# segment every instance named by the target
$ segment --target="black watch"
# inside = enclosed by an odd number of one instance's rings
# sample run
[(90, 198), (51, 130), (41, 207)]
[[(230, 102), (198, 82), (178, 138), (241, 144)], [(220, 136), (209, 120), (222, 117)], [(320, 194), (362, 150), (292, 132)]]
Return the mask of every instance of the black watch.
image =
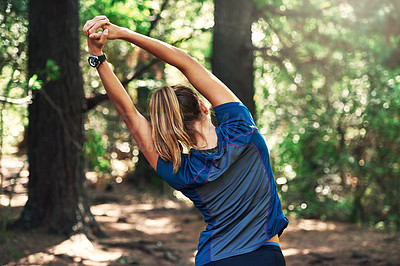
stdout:
[(101, 64), (107, 59), (106, 55), (104, 53), (100, 56), (98, 56), (90, 55), (88, 59), (89, 65), (96, 68)]

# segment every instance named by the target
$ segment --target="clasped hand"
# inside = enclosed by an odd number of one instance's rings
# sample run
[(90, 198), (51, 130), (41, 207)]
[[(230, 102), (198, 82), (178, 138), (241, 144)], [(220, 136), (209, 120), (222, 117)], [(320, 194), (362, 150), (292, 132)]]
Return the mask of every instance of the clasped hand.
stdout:
[[(92, 20), (88, 20), (85, 24), (83, 28), (84, 33), (87, 37), (89, 53), (92, 55), (102, 55), (102, 50), (104, 46), (107, 39), (116, 39), (120, 37), (121, 28), (111, 23), (106, 16), (95, 16)], [(102, 32), (97, 32), (98, 28), (102, 28)]]

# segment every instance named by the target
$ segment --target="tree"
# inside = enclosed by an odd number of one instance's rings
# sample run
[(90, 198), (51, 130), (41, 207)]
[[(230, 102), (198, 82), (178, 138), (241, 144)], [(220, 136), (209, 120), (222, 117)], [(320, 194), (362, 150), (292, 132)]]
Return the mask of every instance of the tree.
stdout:
[(84, 164), (81, 152), (83, 143), (83, 120), (82, 116), (83, 82), (79, 64), (80, 59), (79, 34), (78, 0), (62, 0), (58, 1), (44, 0), (30, 0), (29, 5), (29, 46), (28, 51), (29, 59), (28, 66), (33, 92), (33, 100), (29, 107), (28, 146), (29, 171), (28, 200), (20, 217), (13, 225), (26, 229), (44, 226), (52, 232), (70, 234), (76, 232), (87, 232), (90, 226), (95, 225), (86, 197), (84, 187), (85, 179), (83, 169)]
[(213, 44), (212, 67), (213, 73), (233, 91), (249, 109), (253, 115), (255, 114), (254, 89), (253, 47), (251, 37), (251, 26), (254, 20), (255, 5), (253, 1), (247, 1), (235, 0), (231, 1), (219, 0), (214, 1), (215, 6), (214, 17), (215, 23), (214, 27)]
[(399, 2), (387, 0), (355, 1), (272, 1), (254, 0), (258, 3), (257, 14), (260, 18), (253, 26), (253, 41), (256, 47), (256, 96), (262, 99), (258, 104), (260, 130), (274, 145), (271, 154), (283, 200), (283, 207), (303, 217), (341, 219), (356, 222), (361, 222), (387, 228), (400, 229), (399, 202), (400, 183), (398, 178), (400, 137), (396, 134), (400, 129), (400, 106), (398, 100), (400, 91), (399, 62), (398, 56), (399, 52)]

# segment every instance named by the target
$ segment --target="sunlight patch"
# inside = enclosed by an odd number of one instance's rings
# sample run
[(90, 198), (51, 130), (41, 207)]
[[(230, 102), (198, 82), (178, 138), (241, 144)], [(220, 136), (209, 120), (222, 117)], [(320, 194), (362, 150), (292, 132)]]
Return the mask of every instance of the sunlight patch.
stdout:
[(75, 255), (81, 253), (85, 253), (88, 251), (90, 252), (94, 250), (94, 246), (93, 245), (87, 237), (83, 234), (77, 234), (72, 236), (68, 239), (55, 246), (51, 249), (54, 254), (62, 254)]
[(8, 206), (10, 204), (12, 207), (23, 207), (28, 199), (27, 195), (18, 195), (14, 194), (12, 197), (11, 201), (11, 205), (9, 199), (9, 197), (5, 195), (0, 195), (0, 205), (4, 206)]
[(55, 255), (42, 252), (37, 252), (39, 253), (32, 254), (26, 257), (21, 259), (18, 261), (18, 265), (41, 265), (48, 264), (56, 260), (56, 256)]
[(172, 222), (170, 218), (164, 217), (163, 218), (155, 219), (148, 219), (144, 220), (144, 222), (136, 226), (136, 229), (150, 235), (159, 234), (167, 234), (176, 232), (180, 230), (180, 229), (175, 226)]
[(311, 231), (332, 231), (336, 229), (336, 225), (334, 223), (318, 221), (316, 220), (300, 220), (298, 226), (298, 227), (300, 230)]
[(103, 215), (119, 217), (121, 215), (121, 211), (120, 208), (117, 207), (120, 205), (113, 203), (107, 203), (98, 205), (94, 206), (91, 206), (90, 208), (93, 215), (97, 215), (99, 216)]
[[(121, 231), (125, 231), (137, 229), (135, 225), (127, 223), (113, 223), (109, 225), (109, 226), (113, 228)], [(97, 221), (97, 218), (96, 219)]]
[(57, 245), (48, 250), (56, 255), (65, 254), (72, 257), (79, 257), (83, 259), (87, 259), (92, 261), (99, 262), (112, 261), (117, 259), (122, 256), (122, 251), (105, 251), (95, 248), (90, 240), (83, 234), (77, 234), (72, 236), (68, 239)]
[(289, 248), (287, 249), (283, 249), (282, 252), (285, 257), (287, 256), (291, 256), (296, 255), (300, 253), (301, 253), (300, 249), (293, 248)]
[(136, 209), (139, 210), (153, 210), (155, 208), (154, 204), (136, 204)]

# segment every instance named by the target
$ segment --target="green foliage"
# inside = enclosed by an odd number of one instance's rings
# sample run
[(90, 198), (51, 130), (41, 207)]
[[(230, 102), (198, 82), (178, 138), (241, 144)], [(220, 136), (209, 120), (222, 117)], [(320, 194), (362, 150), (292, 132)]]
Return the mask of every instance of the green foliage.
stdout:
[(22, 133), (27, 122), (27, 112), (26, 107), (27, 103), (11, 105), (9, 101), (18, 100), (27, 96), (28, 94), (26, 87), (27, 79), (27, 43), (26, 39), (28, 30), (27, 25), (27, 0), (5, 0), (0, 2), (0, 95), (1, 99), (0, 106), (1, 112), (0, 117), (1, 151), (3, 154), (12, 151), (14, 146), (17, 142), (22, 140)]
[[(294, 216), (361, 222), (378, 228), (400, 230), (400, 182), (399, 177), (400, 133), (400, 52), (399, 48), (400, 2), (385, 0), (356, 1), (326, 0), (255, 0), (257, 4), (256, 20), (252, 28), (255, 60), (256, 94), (260, 132), (265, 136), (271, 151), (271, 159), (285, 211)], [(94, 16), (104, 14), (114, 23), (169, 42), (186, 50), (205, 66), (210, 67), (213, 18), (212, 0), (198, 1), (194, 0), (176, 1), (152, 0), (80, 0), (81, 25)], [(59, 69), (54, 61), (49, 60), (42, 72), (29, 77), (27, 71), (27, 0), (0, 1), (0, 96), (9, 99), (19, 99), (28, 96), (30, 90), (39, 89), (44, 83), (58, 78)], [(139, 158), (137, 147), (116, 111), (109, 103), (102, 103), (89, 112), (85, 123), (86, 141), (83, 151), (89, 162), (88, 169), (98, 172), (100, 176), (107, 174), (122, 176), (113, 165), (118, 165), (122, 172), (131, 171)], [(184, 83), (177, 71), (160, 63), (154, 63), (152, 57), (126, 42), (108, 40), (105, 51), (117, 75), (125, 85), (134, 102), (145, 113), (145, 97), (137, 88), (145, 88), (145, 94), (165, 83)], [(27, 104), (11, 104), (1, 101), (1, 132), (7, 152), (20, 141), (27, 121)], [(104, 92), (95, 70), (87, 65), (87, 53), (82, 53), (82, 69), (87, 99)], [(85, 37), (82, 33), (81, 51), (87, 50)], [(161, 186), (160, 179), (148, 178), (157, 186)], [(121, 154), (127, 157), (125, 161), (118, 158)]]
[(272, 149), (275, 172), (284, 202), (285, 207), (291, 213), (305, 217), (338, 219), (371, 224), (382, 222), (388, 228), (399, 229), (400, 219), (400, 189), (398, 170), (400, 139), (397, 133), (400, 129), (399, 117), (400, 65), (398, 44), (400, 35), (399, 28), (394, 26), (399, 24), (398, 4), (392, 1), (307, 1), (288, 0), (280, 1), (258, 2), (261, 19), (253, 26), (253, 41), (257, 48), (256, 55), (257, 99), (261, 127)]
[(86, 157), (90, 163), (90, 168), (95, 170), (101, 176), (108, 172), (109, 172), (110, 164), (109, 160), (104, 157), (107, 151), (107, 147), (99, 133), (89, 129), (86, 133), (86, 141), (84, 145), (84, 153)]
[(38, 76), (39, 75), (35, 74), (29, 79), (28, 83), (28, 87), (33, 90), (40, 90), (42, 86), (42, 81), (40, 80), (38, 80)]
[(59, 67), (54, 60), (49, 59), (49, 60), (46, 61), (46, 64), (45, 69), (43, 74), (45, 78), (46, 82), (47, 82), (58, 79), (60, 72)]
[[(60, 73), (59, 67), (54, 60), (50, 59), (46, 61), (45, 69), (37, 72), (39, 73), (31, 75), (33, 76), (28, 80), (28, 89), (35, 90), (39, 90), (42, 88), (43, 84), (44, 83), (56, 80), (59, 77)], [(42, 79), (38, 78), (41, 77)]]

